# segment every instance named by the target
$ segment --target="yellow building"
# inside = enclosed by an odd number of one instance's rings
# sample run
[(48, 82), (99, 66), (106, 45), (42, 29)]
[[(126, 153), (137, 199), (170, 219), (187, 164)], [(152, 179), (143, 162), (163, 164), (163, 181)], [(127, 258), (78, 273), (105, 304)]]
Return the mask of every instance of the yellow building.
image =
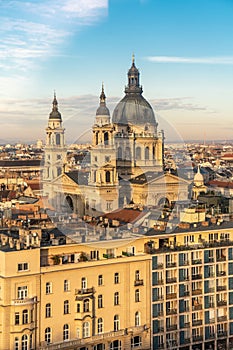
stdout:
[[(0, 251), (1, 271), (0, 285), (1, 289), (0, 349), (5, 350), (12, 349), (16, 350), (43, 349), (93, 349), (97, 350), (106, 349), (127, 349), (134, 348), (151, 349), (150, 322), (151, 313), (150, 286), (150, 255), (144, 254), (142, 242), (120, 241), (110, 242), (99, 242), (94, 245), (85, 245), (75, 244), (18, 250), (10, 249), (4, 249)], [(133, 250), (135, 254), (129, 253), (129, 248)]]

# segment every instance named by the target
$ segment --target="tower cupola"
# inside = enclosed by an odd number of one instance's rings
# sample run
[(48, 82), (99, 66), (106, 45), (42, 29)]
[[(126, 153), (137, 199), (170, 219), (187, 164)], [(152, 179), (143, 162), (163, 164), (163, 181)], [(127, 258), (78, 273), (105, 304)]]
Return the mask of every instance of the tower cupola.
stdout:
[(95, 123), (100, 126), (105, 125), (110, 123), (110, 114), (109, 110), (106, 105), (106, 96), (104, 90), (104, 86), (102, 83), (102, 88), (100, 96), (100, 103), (98, 108), (96, 112), (96, 118)]
[(49, 119), (57, 119), (61, 121), (62, 117), (61, 119), (61, 114), (58, 110), (58, 104), (56, 96), (56, 94), (54, 91), (54, 98), (52, 103), (53, 105), (52, 110), (49, 116)]

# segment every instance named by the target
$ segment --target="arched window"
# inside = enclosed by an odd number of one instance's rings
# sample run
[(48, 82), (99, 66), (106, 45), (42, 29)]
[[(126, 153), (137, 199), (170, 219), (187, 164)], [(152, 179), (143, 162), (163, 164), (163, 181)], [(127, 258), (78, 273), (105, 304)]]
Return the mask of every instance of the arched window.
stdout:
[(87, 287), (87, 281), (86, 277), (82, 277), (81, 282), (81, 287), (82, 289), (86, 289)]
[(103, 285), (103, 275), (102, 274), (98, 276), (98, 284), (99, 286)]
[(93, 182), (96, 182), (96, 170), (94, 170), (93, 173)]
[(89, 312), (89, 299), (85, 299), (83, 303), (83, 312)]
[(141, 160), (141, 149), (142, 148), (138, 147), (136, 149), (136, 160)]
[(28, 350), (28, 336), (27, 335), (23, 335), (22, 337), (21, 350)]
[(139, 302), (140, 300), (140, 291), (141, 290), (137, 289), (135, 291), (135, 302)]
[(137, 311), (135, 314), (135, 326), (140, 326), (141, 322), (140, 317), (140, 312)]
[(64, 291), (66, 292), (70, 290), (70, 285), (69, 280), (64, 280)]
[(17, 336), (14, 341), (14, 350), (19, 350), (19, 339)]
[(110, 171), (106, 171), (105, 175), (105, 179), (106, 183), (109, 183), (110, 181)]
[(98, 144), (98, 132), (96, 132), (95, 137), (95, 142), (97, 146)]
[(120, 147), (118, 147), (117, 152), (117, 159), (122, 159), (122, 148)]
[(103, 333), (103, 319), (102, 318), (98, 318), (97, 325), (97, 330), (98, 334)]
[(45, 317), (47, 318), (51, 317), (51, 304), (49, 303), (46, 304), (45, 313)]
[(115, 315), (114, 318), (114, 331), (118, 331), (120, 328), (120, 324), (119, 315)]
[(51, 328), (49, 327), (48, 326), (45, 330), (45, 342), (47, 342), (47, 344), (50, 344), (52, 340), (51, 337)]
[(131, 154), (130, 149), (131, 148), (127, 147), (125, 149), (125, 158), (126, 160), (130, 160), (131, 158)]
[(65, 300), (64, 303), (64, 314), (69, 314), (69, 300)]
[(89, 322), (84, 322), (83, 325), (83, 338), (86, 338), (90, 336), (90, 326)]
[(135, 272), (135, 281), (139, 281), (140, 277), (140, 272), (141, 271), (137, 270)]
[(105, 132), (104, 135), (104, 144), (107, 145), (108, 145), (109, 141), (109, 136), (108, 132)]
[(153, 159), (155, 159), (156, 148), (154, 144), (153, 148), (152, 153), (153, 151)]
[(114, 340), (114, 341), (110, 343), (110, 350), (121, 350), (121, 341), (119, 340)]
[(27, 324), (29, 320), (28, 319), (28, 310), (23, 310), (22, 315), (22, 324)]
[(119, 292), (115, 292), (114, 295), (114, 305), (119, 305)]
[(60, 140), (61, 142), (60, 138), (60, 134), (56, 134), (56, 145), (60, 145)]
[(69, 325), (67, 324), (66, 323), (63, 327), (63, 340), (69, 340)]
[(103, 308), (103, 296), (102, 295), (98, 295), (98, 308)]
[(149, 160), (149, 148), (148, 145), (145, 149), (145, 160)]

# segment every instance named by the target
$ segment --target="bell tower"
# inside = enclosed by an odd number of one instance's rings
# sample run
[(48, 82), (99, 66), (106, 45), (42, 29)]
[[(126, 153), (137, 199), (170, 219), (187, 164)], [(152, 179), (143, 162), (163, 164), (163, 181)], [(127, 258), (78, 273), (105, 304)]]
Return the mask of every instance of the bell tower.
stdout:
[(114, 210), (118, 207), (118, 196), (117, 192), (118, 176), (116, 170), (116, 153), (114, 143), (114, 139), (113, 126), (110, 122), (110, 112), (106, 105), (106, 98), (103, 85), (102, 86), (102, 90), (100, 96), (100, 103), (96, 113), (95, 122), (92, 128), (93, 133), (93, 137), (91, 153), (91, 169), (88, 184), (88, 190), (89, 194), (87, 199), (88, 203), (89, 214), (96, 215), (93, 210), (101, 213)]
[(44, 194), (51, 196), (52, 194), (52, 186), (51, 182), (56, 178), (62, 174), (66, 156), (66, 149), (64, 137), (64, 132), (65, 130), (62, 125), (62, 119), (61, 114), (58, 110), (58, 104), (55, 92), (54, 97), (52, 104), (53, 105), (52, 110), (49, 116), (48, 125), (46, 129), (46, 142), (44, 156), (43, 186)]

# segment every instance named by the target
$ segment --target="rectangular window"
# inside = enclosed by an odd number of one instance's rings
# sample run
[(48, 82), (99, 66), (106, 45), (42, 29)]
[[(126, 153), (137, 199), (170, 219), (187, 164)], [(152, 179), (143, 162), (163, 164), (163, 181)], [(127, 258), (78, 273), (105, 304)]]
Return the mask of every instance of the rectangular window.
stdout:
[(52, 283), (50, 282), (46, 282), (46, 294), (51, 294), (52, 292)]
[(99, 286), (103, 285), (103, 275), (99, 275), (98, 278), (98, 284)]
[(23, 271), (28, 270), (28, 263), (19, 263), (18, 266), (18, 271)]
[(17, 291), (17, 295), (18, 299), (23, 299), (27, 298), (28, 294), (28, 291), (27, 286), (22, 286), (18, 287)]
[(98, 308), (103, 308), (103, 296), (102, 295), (98, 295)]
[(115, 273), (114, 276), (114, 283), (117, 284), (119, 283), (119, 273)]
[(70, 285), (69, 280), (64, 280), (64, 291), (66, 292), (70, 290)]
[(17, 312), (15, 314), (15, 325), (19, 325), (20, 323), (20, 314), (21, 313)]

